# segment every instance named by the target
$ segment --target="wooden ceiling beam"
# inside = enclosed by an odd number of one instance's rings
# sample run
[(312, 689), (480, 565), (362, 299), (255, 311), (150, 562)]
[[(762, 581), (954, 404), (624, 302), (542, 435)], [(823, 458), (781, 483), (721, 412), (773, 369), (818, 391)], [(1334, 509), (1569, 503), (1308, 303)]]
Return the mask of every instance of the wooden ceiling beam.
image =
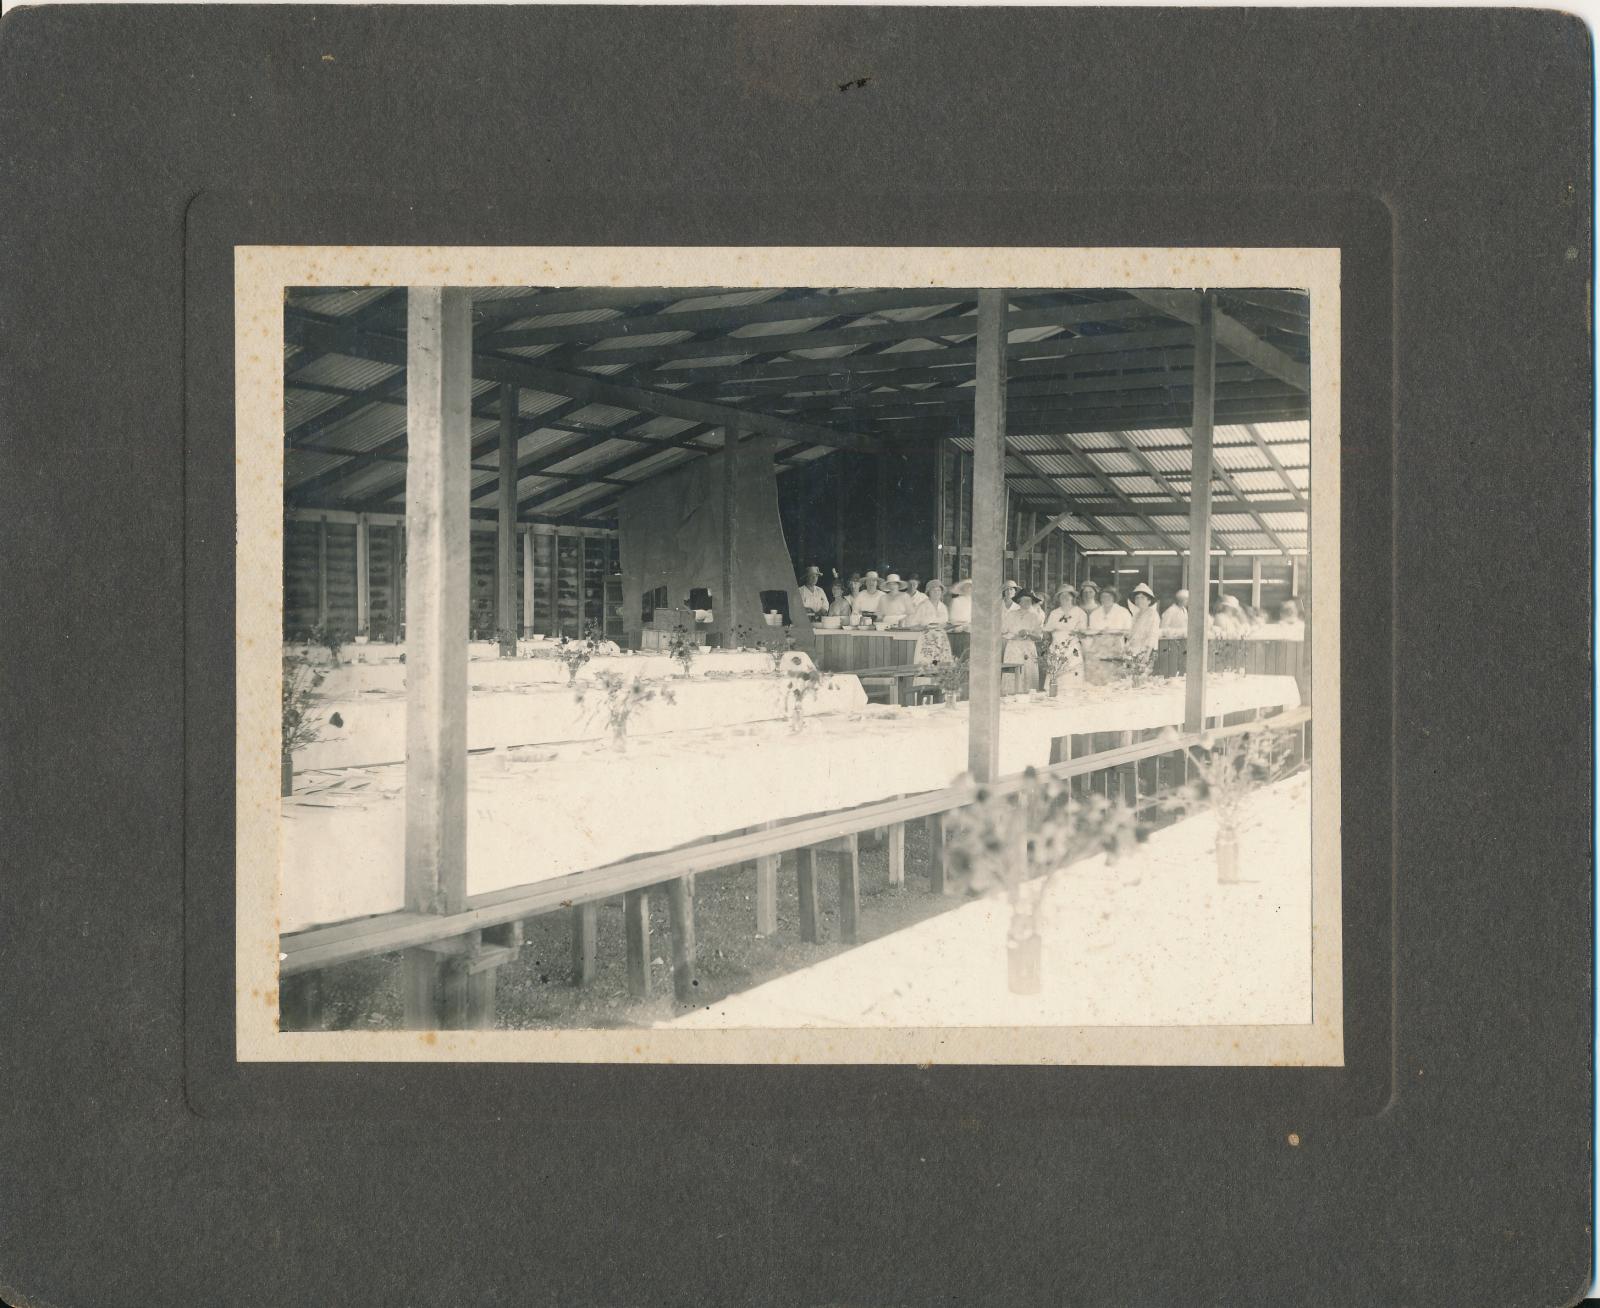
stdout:
[[(1186, 423), (1193, 417), (1187, 406), (1160, 405), (1156, 406), (1130, 406), (1120, 409), (1082, 409), (1071, 418), (1062, 417), (1048, 421), (1031, 420), (1026, 423), (1011, 423), (1012, 434), (1073, 435), (1106, 431), (1108, 423), (1114, 422), (1119, 430), (1140, 430), (1156, 428), (1187, 429)], [(971, 421), (954, 417), (935, 421), (909, 420), (891, 424), (892, 430), (876, 432), (888, 448), (918, 444), (934, 437), (971, 436)], [(1251, 401), (1218, 409), (1216, 422), (1231, 425), (1250, 422), (1304, 420), (1308, 415), (1304, 402), (1289, 406)]]
[[(1309, 392), (1310, 367), (1265, 341), (1235, 319), (1219, 310), (1215, 312), (1215, 337), (1217, 346), (1304, 392)], [(1200, 319), (1200, 292), (1185, 290), (1137, 290), (1132, 293), (1169, 317), (1196, 327)]]
[[(969, 313), (913, 320), (890, 320), (831, 328), (815, 327), (794, 333), (743, 337), (718, 334), (709, 340), (578, 351), (563, 358), (560, 365), (575, 368), (622, 363), (650, 362), (653, 366), (665, 362), (749, 354), (768, 354), (915, 339), (970, 338), (976, 333), (976, 317)], [(1162, 316), (1147, 305), (1132, 299), (1101, 304), (1056, 306), (1009, 312), (1006, 324), (1008, 332), (1045, 327), (1067, 327), (1088, 322), (1109, 322)], [(524, 333), (508, 332), (495, 339), (496, 348), (537, 343), (524, 340)], [(791, 312), (787, 321), (809, 316)], [(954, 304), (967, 302), (956, 296)]]
[[(710, 424), (733, 423), (743, 428), (779, 437), (861, 451), (876, 450), (876, 442), (868, 437), (740, 409), (590, 377), (568, 374), (513, 356), (474, 353), (473, 378), (534, 388), (579, 400)], [(404, 362), (406, 346), (403, 337), (340, 325), (290, 312), (287, 316), (285, 332), (300, 343), (313, 343), (325, 352), (389, 363)]]

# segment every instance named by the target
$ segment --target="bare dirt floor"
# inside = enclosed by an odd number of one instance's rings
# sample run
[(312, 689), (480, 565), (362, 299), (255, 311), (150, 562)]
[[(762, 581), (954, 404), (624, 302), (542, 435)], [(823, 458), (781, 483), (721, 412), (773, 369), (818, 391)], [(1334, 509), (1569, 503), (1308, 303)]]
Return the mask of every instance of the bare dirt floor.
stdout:
[[(838, 939), (838, 888), (831, 854), (822, 854), (817, 875), (822, 940), (814, 945), (799, 941), (798, 900), (793, 855), (785, 856), (778, 875), (778, 932), (768, 939), (755, 935), (755, 876), (749, 866), (700, 874), (695, 880), (697, 991), (694, 1005), (677, 1004), (673, 995), (667, 896), (662, 892), (651, 897), (651, 995), (638, 1001), (627, 994), (622, 898), (599, 904), (597, 970), (592, 983), (579, 989), (571, 981), (571, 914), (560, 912), (526, 922), (524, 947), (518, 960), (499, 969), (496, 993), (497, 1025), (504, 1029), (647, 1027), (712, 1004), (774, 978), (801, 970), (847, 949)], [(860, 943), (866, 943), (960, 906), (965, 898), (958, 893), (935, 897), (927, 891), (928, 847), (926, 828), (921, 822), (907, 825), (904, 887), (888, 885), (886, 845), (862, 843), (860, 854)], [(397, 1029), (401, 1027), (400, 956), (397, 952), (348, 964), (323, 973), (323, 995), (329, 1029)]]

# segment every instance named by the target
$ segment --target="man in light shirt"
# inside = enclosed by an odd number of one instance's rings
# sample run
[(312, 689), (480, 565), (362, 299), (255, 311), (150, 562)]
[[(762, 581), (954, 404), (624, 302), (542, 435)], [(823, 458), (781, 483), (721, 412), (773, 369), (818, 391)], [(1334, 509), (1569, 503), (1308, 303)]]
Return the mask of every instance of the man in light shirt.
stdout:
[(804, 569), (804, 582), (799, 588), (799, 596), (802, 606), (813, 620), (823, 616), (827, 612), (830, 602), (828, 596), (820, 585), (821, 569), (815, 565), (810, 565)]

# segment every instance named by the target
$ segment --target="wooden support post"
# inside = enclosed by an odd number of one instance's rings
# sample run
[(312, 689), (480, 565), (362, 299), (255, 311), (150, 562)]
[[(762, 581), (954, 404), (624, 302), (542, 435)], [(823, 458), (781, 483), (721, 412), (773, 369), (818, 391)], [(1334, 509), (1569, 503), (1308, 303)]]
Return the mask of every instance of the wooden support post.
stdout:
[(355, 524), (356, 538), (356, 579), (357, 635), (370, 638), (370, 557), (368, 520), (366, 513), (358, 513)]
[(324, 516), (318, 519), (317, 529), (318, 556), (317, 561), (317, 609), (319, 626), (326, 626), (329, 621), (327, 523)]
[(797, 879), (799, 898), (800, 939), (811, 944), (820, 941), (820, 927), (816, 873), (817, 850), (813, 847), (802, 847), (796, 851)]
[(284, 1031), (320, 1031), (326, 1029), (321, 973), (309, 972), (283, 978), (280, 985), (279, 1006), (279, 1030)]
[(692, 877), (680, 877), (669, 882), (667, 886), (671, 924), (674, 996), (680, 1004), (695, 1003), (697, 988), (695, 973), (696, 949), (694, 915), (694, 885)]
[(840, 937), (844, 943), (855, 944), (859, 937), (859, 850), (858, 835), (852, 834), (845, 838), (844, 846), (837, 852), (838, 864)]
[(944, 814), (936, 813), (927, 817), (927, 829), (929, 844), (929, 893), (942, 896), (946, 891), (946, 872), (944, 826)]
[(713, 598), (714, 620), (724, 648), (732, 648), (737, 644), (734, 633), (739, 625), (738, 575), (736, 554), (737, 526), (738, 447), (740, 435), (738, 429), (730, 426), (723, 429), (723, 452), (721, 458), (721, 530), (719, 591)]
[(629, 993), (636, 998), (645, 998), (649, 996), (651, 979), (649, 890), (642, 888), (624, 893), (624, 904), (627, 976)]
[(467, 649), (461, 619), (468, 609), (471, 358), (472, 334), (470, 293), (460, 288), (414, 287), (409, 290), (407, 361), (408, 455), (406, 511), (409, 563), (407, 594), (407, 772), (405, 792), (405, 906), (415, 913), (456, 913), (466, 908)]
[(892, 887), (904, 886), (905, 879), (905, 845), (906, 829), (904, 823), (895, 823), (888, 829), (887, 852), (887, 874), (888, 884)]
[(552, 535), (552, 544), (549, 600), (551, 616), (551, 632), (558, 637), (564, 634), (560, 607), (561, 533), (559, 528), (555, 528)]
[(1193, 408), (1189, 538), (1190, 556), (1199, 565), (1190, 572), (1200, 578), (1198, 593), (1191, 584), (1185, 675), (1185, 732), (1200, 731), (1205, 719), (1205, 682), (1208, 669), (1207, 636), (1210, 596), (1208, 581), (1211, 539), (1211, 495), (1215, 377), (1214, 294), (1206, 291), (1200, 298), (1193, 365)]
[(514, 961), (524, 944), (524, 925), (520, 920), (483, 929), (482, 936), (484, 944), (508, 950), (511, 956), (506, 961)]
[(397, 523), (392, 529), (392, 545), (390, 595), (391, 640), (396, 643), (403, 641), (404, 613), (404, 600), (406, 584), (405, 547), (405, 535), (403, 526)]
[[(778, 927), (777, 904), (777, 881), (780, 862), (779, 854), (759, 857), (755, 862), (756, 896), (756, 933), (761, 936), (770, 937), (776, 934)], [(768, 829), (777, 824), (769, 822), (763, 825)]]
[(517, 461), (519, 434), (517, 429), (518, 409), (518, 388), (511, 384), (502, 384), (499, 389), (499, 446), (497, 544), (497, 623), (503, 656), (514, 656), (516, 652), (517, 612), (516, 574)]
[(534, 532), (529, 528), (522, 533), (523, 565), (523, 634), (531, 638), (534, 634), (535, 589), (534, 584), (535, 567), (534, 558)]
[[(1128, 807), (1136, 807), (1138, 800), (1138, 763), (1129, 763), (1119, 769), (1121, 784), (1121, 802)], [(1134, 743), (1134, 734), (1132, 730), (1124, 730), (1120, 735), (1120, 747), (1131, 747)]]
[(1007, 296), (1004, 290), (980, 290), (978, 300), (974, 426), (972, 617), (969, 649), (970, 687), (968, 769), (979, 784), (994, 780), (998, 768), (999, 740), (1003, 559), (1005, 548), (1007, 499), (1004, 472), (1006, 433), (1006, 332)]
[(575, 905), (572, 911), (572, 983), (576, 986), (588, 985), (594, 978), (597, 966), (597, 905), (591, 902)]
[(440, 982), (439, 955), (425, 948), (414, 948), (404, 951), (402, 958), (402, 999), (403, 1021), (406, 1028), (414, 1030), (439, 1029), (443, 1023), (439, 992)]

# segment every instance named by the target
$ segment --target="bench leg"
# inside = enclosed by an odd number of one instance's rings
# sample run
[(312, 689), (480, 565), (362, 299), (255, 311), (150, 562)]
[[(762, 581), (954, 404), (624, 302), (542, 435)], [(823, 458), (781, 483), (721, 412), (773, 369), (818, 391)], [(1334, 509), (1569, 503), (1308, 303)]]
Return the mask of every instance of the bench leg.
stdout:
[(647, 998), (650, 992), (650, 946), (649, 893), (647, 888), (625, 892), (624, 899), (627, 975), (629, 993), (636, 998)]
[(944, 843), (944, 816), (941, 812), (929, 816), (927, 820), (927, 828), (929, 840), (929, 893), (942, 896), (946, 891), (946, 873)]
[(759, 858), (755, 861), (756, 891), (756, 934), (767, 937), (775, 935), (778, 928), (777, 906), (778, 876), (780, 857), (773, 855)]
[(322, 979), (319, 973), (311, 972), (283, 978), (279, 984), (279, 1030), (284, 1031), (319, 1031), (327, 1029), (323, 1001)]
[(796, 850), (797, 878), (799, 901), (800, 935), (803, 942), (814, 943), (820, 941), (820, 929), (816, 874), (816, 849), (808, 847)]
[(572, 913), (572, 984), (581, 987), (592, 982), (596, 973), (597, 963), (597, 905), (591, 902), (574, 906)]
[(904, 823), (895, 823), (888, 829), (887, 862), (888, 884), (892, 887), (904, 886), (905, 879), (905, 838), (906, 832)]
[(847, 847), (838, 853), (840, 936), (844, 943), (853, 944), (857, 942), (859, 934), (859, 853), (858, 836), (852, 835), (847, 838)]
[(427, 948), (412, 948), (403, 952), (402, 971), (403, 1019), (406, 1028), (412, 1030), (437, 1030), (443, 1027), (440, 987), (441, 960), (439, 955)]
[(694, 892), (692, 880), (688, 877), (675, 879), (667, 884), (671, 922), (674, 994), (679, 1003), (687, 1004), (695, 1002), (697, 983), (694, 975), (696, 954), (694, 916)]

